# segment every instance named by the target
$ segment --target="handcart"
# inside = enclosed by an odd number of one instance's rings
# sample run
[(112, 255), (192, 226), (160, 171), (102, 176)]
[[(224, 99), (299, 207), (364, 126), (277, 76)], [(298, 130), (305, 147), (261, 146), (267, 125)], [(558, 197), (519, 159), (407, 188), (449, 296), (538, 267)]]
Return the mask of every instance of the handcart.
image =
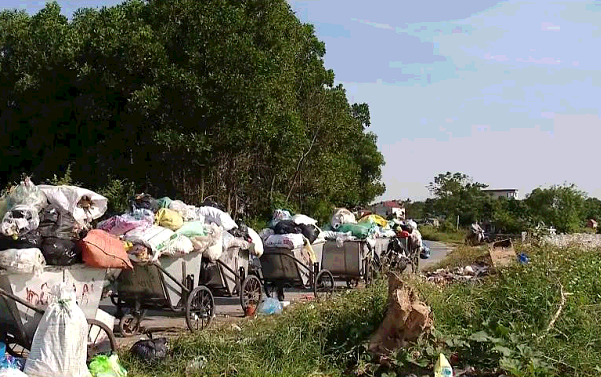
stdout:
[[(141, 330), (141, 324), (147, 309), (170, 310), (176, 312), (184, 312), (187, 326), (193, 333), (202, 330), (208, 326), (214, 317), (215, 304), (212, 292), (205, 286), (199, 284), (199, 274), (201, 266), (202, 252), (193, 252), (189, 254), (173, 256), (162, 256), (158, 262), (147, 264), (134, 264), (134, 270), (123, 270), (116, 280), (117, 292), (111, 296), (112, 303), (118, 307), (119, 327), (120, 333), (125, 337), (133, 336)], [(123, 315), (123, 308), (130, 309), (129, 313)]]
[(323, 248), (322, 263), (322, 267), (330, 271), (337, 280), (344, 280), (349, 288), (356, 287), (362, 278), (367, 284), (372, 281), (374, 270), (374, 252), (372, 247), (364, 240), (354, 240), (344, 241), (340, 248), (335, 240), (327, 240)]
[(313, 290), (316, 299), (331, 297), (334, 291), (335, 283), (332, 273), (326, 269), (320, 269), (320, 263), (318, 259), (315, 263), (312, 263), (311, 258), (304, 247), (298, 247), (294, 249), (275, 247), (266, 247), (263, 254), (260, 258), (264, 289), (268, 297), (271, 297), (273, 289), (277, 288), (277, 294), (280, 301), (284, 301), (284, 287)]
[(7, 345), (7, 351), (14, 356), (26, 358), (31, 347), (36, 330), (48, 305), (52, 299), (51, 288), (60, 283), (72, 284), (75, 290), (78, 305), (85, 315), (89, 326), (88, 337), (88, 360), (99, 354), (114, 352), (117, 348), (117, 343), (112, 330), (114, 322), (114, 318), (98, 308), (101, 298), (107, 270), (91, 268), (84, 265), (76, 265), (67, 267), (49, 266), (38, 276), (31, 274), (18, 274), (0, 271), (0, 340)]
[(396, 271), (402, 273), (406, 269), (408, 265), (411, 265), (413, 274), (419, 271), (419, 259), (420, 261), (419, 252), (420, 252), (419, 248), (413, 245), (408, 237), (395, 236), (391, 238), (387, 246), (386, 252), (381, 256), (380, 260), (381, 270), (387, 270), (385, 269)]
[(259, 277), (249, 273), (249, 264), (250, 252), (239, 247), (230, 247), (222, 253), (221, 257), (213, 263), (203, 258), (201, 270), (201, 284), (207, 286), (216, 297), (232, 297), (239, 296), (242, 309), (246, 314), (248, 309), (254, 306), (256, 308), (260, 302), (262, 297), (262, 285)]

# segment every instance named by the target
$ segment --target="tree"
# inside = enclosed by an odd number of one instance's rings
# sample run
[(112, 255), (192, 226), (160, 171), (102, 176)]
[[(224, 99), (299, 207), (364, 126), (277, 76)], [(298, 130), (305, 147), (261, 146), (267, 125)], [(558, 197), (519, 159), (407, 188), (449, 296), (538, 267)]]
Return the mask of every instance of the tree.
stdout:
[(434, 196), (436, 200), (433, 204), (433, 210), (435, 214), (454, 219), (459, 215), (460, 224), (465, 225), (481, 220), (484, 213), (484, 204), (488, 198), (480, 189), (488, 186), (473, 181), (471, 177), (461, 173), (454, 173), (448, 172), (444, 174), (440, 174), (434, 178), (434, 181), (429, 184), (428, 188)]
[(586, 194), (578, 189), (576, 185), (572, 184), (565, 184), (563, 185), (555, 185), (548, 188), (537, 188), (530, 193), (525, 200), (525, 203), (528, 207), (533, 220), (537, 222), (541, 221), (548, 225), (554, 226), (558, 232), (567, 233), (572, 233), (578, 231), (582, 228), (583, 224)]

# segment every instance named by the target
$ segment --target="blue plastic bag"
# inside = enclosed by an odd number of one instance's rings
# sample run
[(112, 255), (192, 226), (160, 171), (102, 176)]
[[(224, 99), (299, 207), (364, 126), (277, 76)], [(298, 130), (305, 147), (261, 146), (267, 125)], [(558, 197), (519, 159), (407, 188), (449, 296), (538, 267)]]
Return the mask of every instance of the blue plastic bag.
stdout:
[(258, 313), (263, 314), (269, 315), (276, 314), (281, 314), (283, 310), (282, 304), (277, 299), (271, 298), (266, 298), (265, 300), (260, 303), (258, 309)]

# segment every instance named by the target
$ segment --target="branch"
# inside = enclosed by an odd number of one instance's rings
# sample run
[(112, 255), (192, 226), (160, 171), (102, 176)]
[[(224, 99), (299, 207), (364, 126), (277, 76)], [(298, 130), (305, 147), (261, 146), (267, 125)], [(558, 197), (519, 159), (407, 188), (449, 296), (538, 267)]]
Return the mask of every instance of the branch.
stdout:
[(560, 287), (561, 298), (560, 303), (558, 309), (549, 324), (546, 330), (545, 334), (541, 335), (537, 340), (541, 340), (544, 336), (550, 332), (550, 331), (554, 326), (565, 306), (567, 297), (572, 294), (564, 291), (563, 285), (559, 281), (558, 283)]

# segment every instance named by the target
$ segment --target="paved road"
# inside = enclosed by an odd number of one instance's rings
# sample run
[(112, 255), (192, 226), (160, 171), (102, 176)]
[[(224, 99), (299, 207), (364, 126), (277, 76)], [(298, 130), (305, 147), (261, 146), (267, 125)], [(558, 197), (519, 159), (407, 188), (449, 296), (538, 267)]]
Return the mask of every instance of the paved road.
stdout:
[[(148, 313), (143, 322), (143, 326), (148, 329), (156, 329), (164, 333), (158, 329), (164, 330), (168, 329), (166, 336), (170, 333), (174, 335), (186, 329), (186, 325), (182, 314), (171, 313), (166, 311), (154, 311)], [(219, 323), (236, 322), (244, 317), (240, 304), (239, 298), (236, 297), (232, 298), (215, 298), (216, 310), (216, 316), (215, 321)], [(421, 269), (438, 262), (443, 259), (451, 249), (443, 243), (430, 241), (423, 241), (431, 250), (431, 257), (427, 260), (420, 260), (420, 265)], [(306, 301), (310, 300), (314, 297), (310, 291), (285, 290), (285, 300), (293, 302)], [(116, 333), (120, 345), (127, 347), (142, 337), (142, 335), (136, 336), (132, 338), (123, 339)], [(104, 300), (101, 304), (101, 309), (115, 315), (115, 307), (111, 304), (109, 300)], [(345, 282), (337, 282), (337, 288), (346, 289)], [(116, 322), (116, 332), (118, 327), (118, 322)]]

